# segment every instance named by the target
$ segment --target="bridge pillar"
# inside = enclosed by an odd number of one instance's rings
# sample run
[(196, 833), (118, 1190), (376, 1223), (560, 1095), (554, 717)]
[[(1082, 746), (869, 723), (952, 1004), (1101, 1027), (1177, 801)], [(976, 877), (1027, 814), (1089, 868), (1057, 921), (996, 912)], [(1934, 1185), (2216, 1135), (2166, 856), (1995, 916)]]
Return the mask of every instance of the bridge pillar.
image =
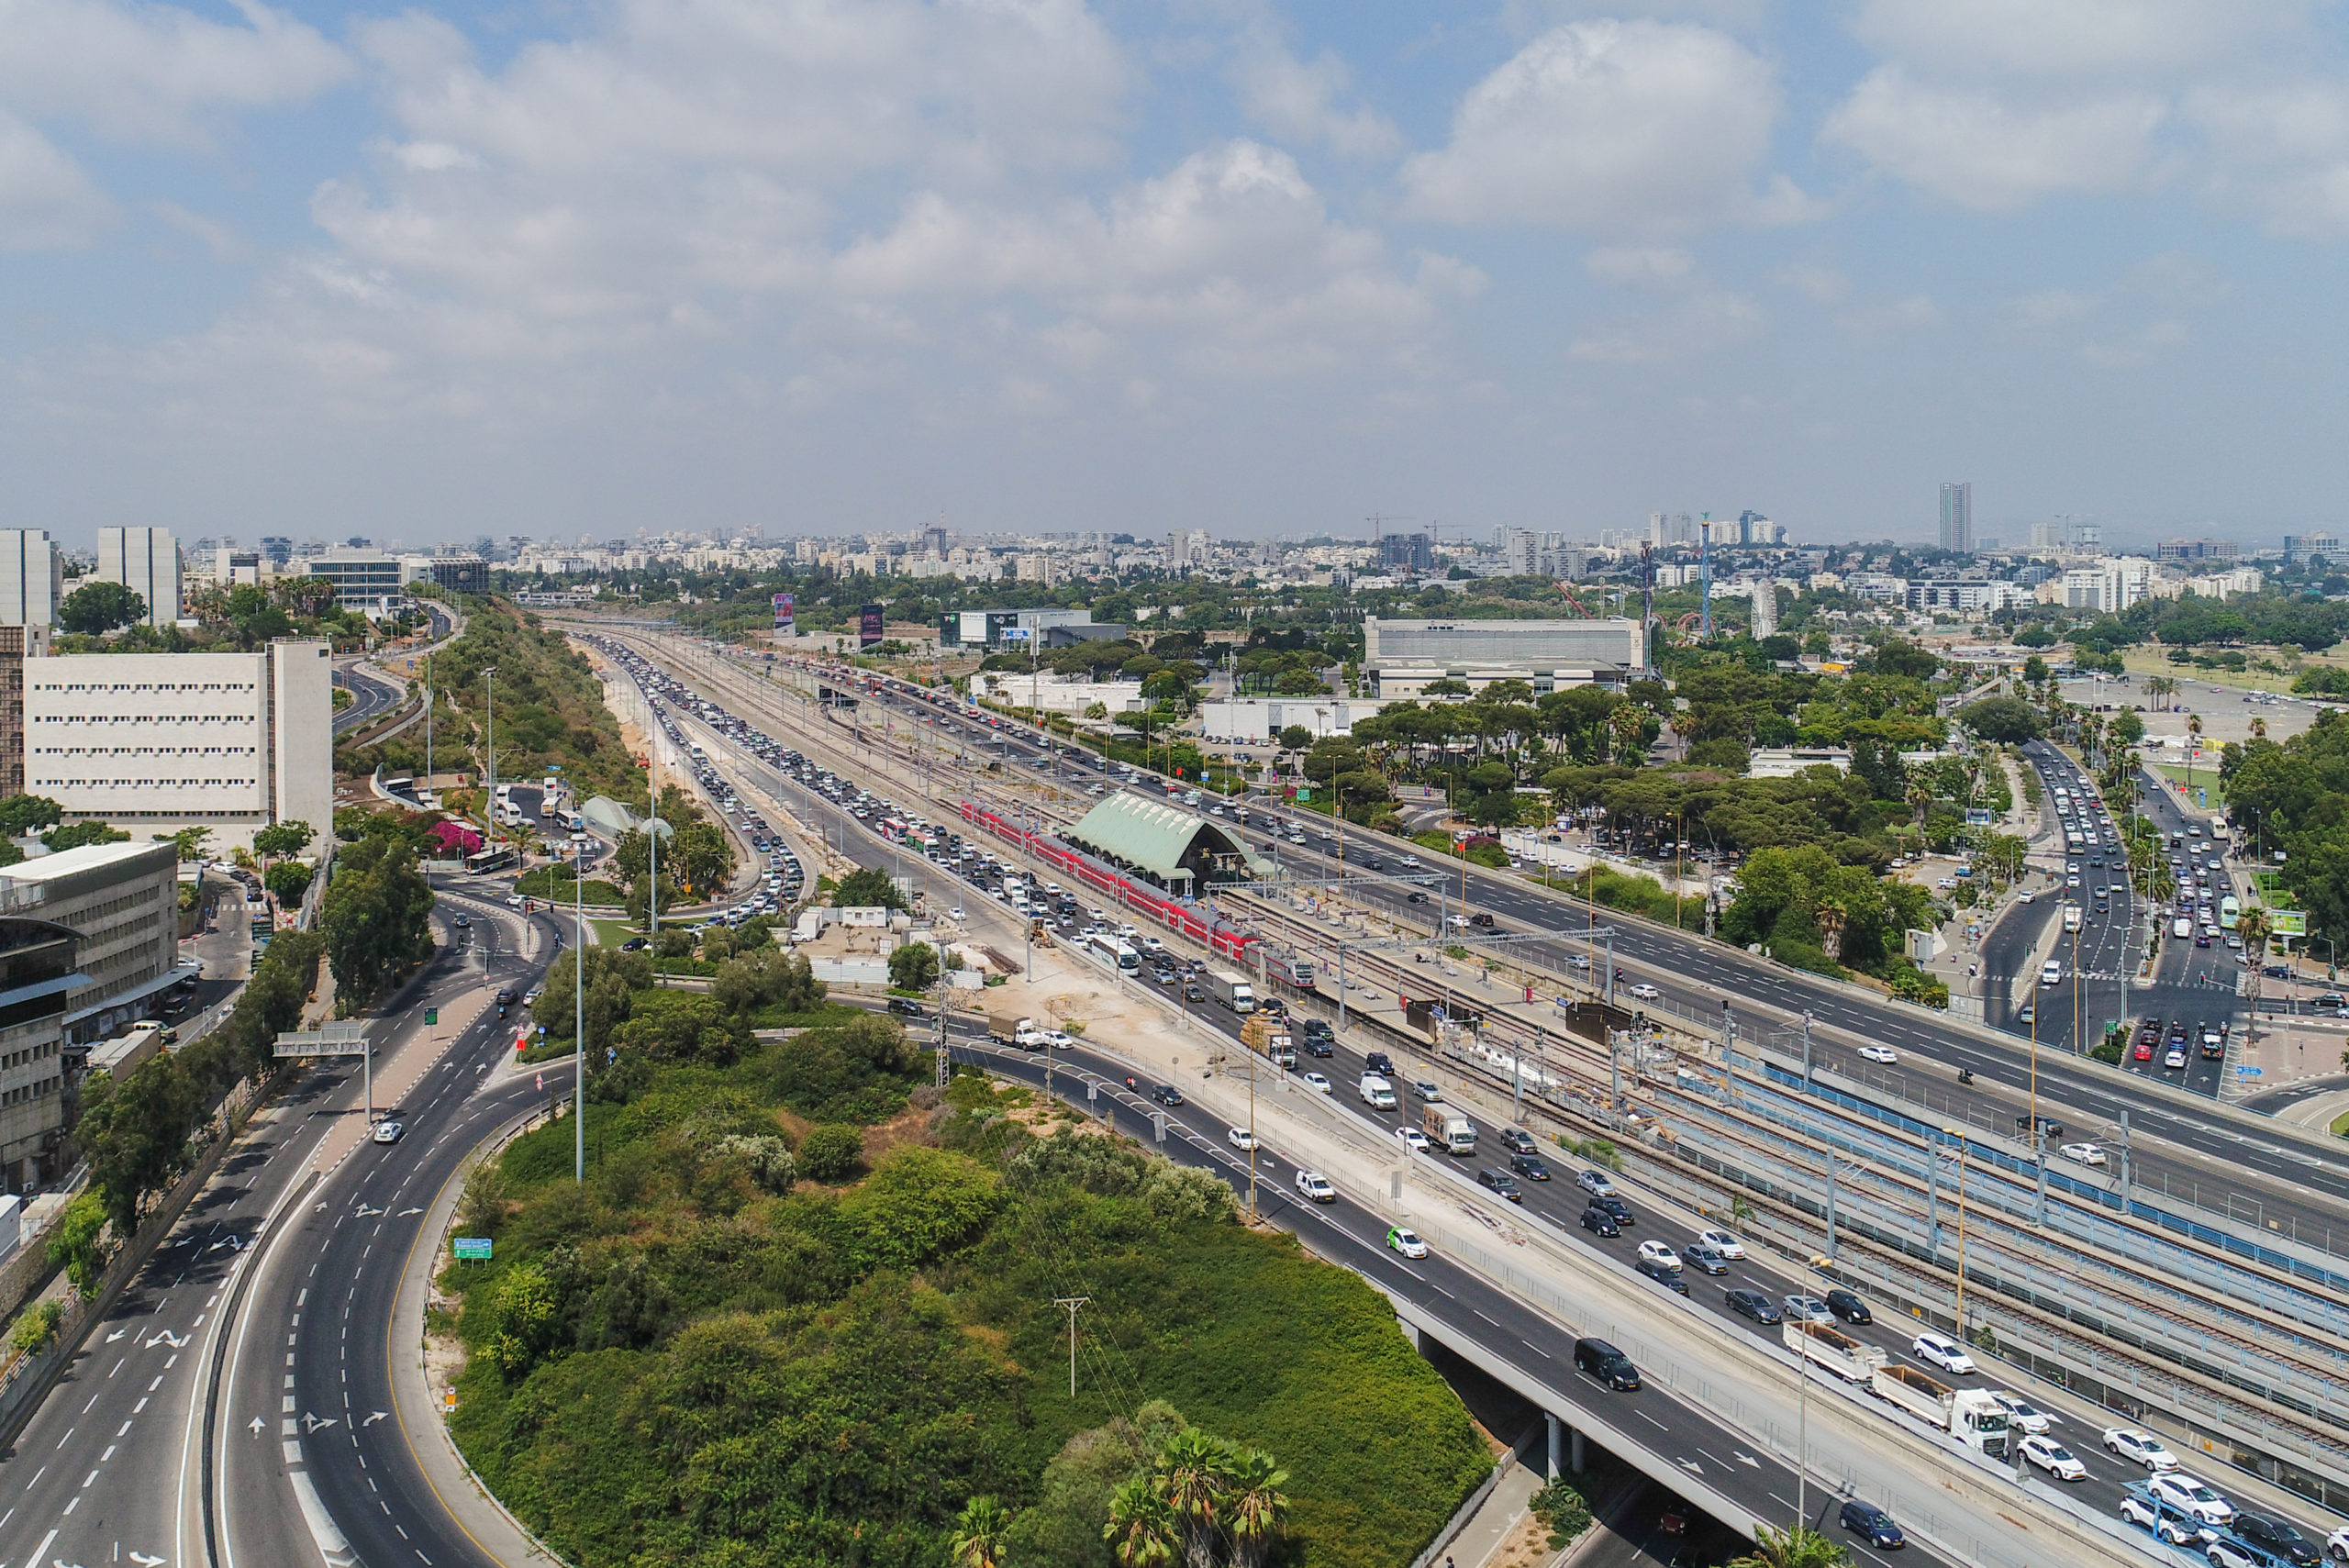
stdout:
[(1586, 1469), (1585, 1435), (1580, 1429), (1570, 1429), (1570, 1467), (1573, 1473), (1578, 1475), (1584, 1473)]
[(1543, 1412), (1547, 1431), (1547, 1451), (1546, 1478), (1553, 1480), (1560, 1474), (1562, 1423), (1554, 1414)]

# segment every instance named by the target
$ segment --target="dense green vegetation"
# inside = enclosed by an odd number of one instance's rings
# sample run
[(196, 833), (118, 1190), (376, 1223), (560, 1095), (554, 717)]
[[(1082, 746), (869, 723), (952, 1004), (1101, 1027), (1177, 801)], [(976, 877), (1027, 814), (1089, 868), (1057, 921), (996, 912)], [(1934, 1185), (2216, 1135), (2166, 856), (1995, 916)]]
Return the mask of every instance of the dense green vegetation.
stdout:
[[(572, 1182), (572, 1129), (558, 1123), (518, 1140), (468, 1184), (463, 1230), (497, 1238), (490, 1266), (451, 1265), (443, 1284), (463, 1296), (456, 1329), (469, 1351), (453, 1431), (490, 1486), (564, 1558), (584, 1565), (938, 1563), (974, 1539), (1004, 1563), (1108, 1567), (1108, 1527), (1183, 1548), (1187, 1516), (1167, 1505), (1170, 1473), (1197, 1476), (1201, 1493), (1267, 1508), (1280, 1561), (1382, 1565), (1408, 1561), (1489, 1464), (1459, 1403), (1397, 1331), (1390, 1308), (1353, 1274), (1307, 1259), (1291, 1240), (1241, 1228), (1224, 1183), (1070, 1126), (1077, 1113), (972, 1075), (930, 1087), (930, 1059), (888, 1018), (829, 1007), (786, 961), (729, 962), (714, 995), (648, 992), (629, 960), (595, 951), (588, 1035), (617, 1055), (590, 1083), (588, 1183)], [(792, 1004), (812, 1028), (784, 1041), (752, 1042), (744, 1027), (761, 1008)], [(1069, 1396), (1067, 1322), (1054, 1297), (1084, 1295), (1076, 1397)]]
[(2276, 870), (2294, 906), (2307, 911), (2311, 937), (2349, 944), (2349, 717), (2325, 710), (2309, 729), (2280, 743), (2262, 738), (2223, 751), (2221, 770), (2229, 816), (2236, 830), (2270, 851), (2281, 849), (2288, 858)]
[(336, 833), (345, 842), (331, 863), (330, 879), (321, 906), (319, 926), (336, 983), (338, 1008), (345, 1017), (361, 1010), (430, 956), (433, 945), (429, 921), (433, 895), (417, 865), (427, 851), (433, 817), (395, 809), (371, 813), (349, 806), (337, 812)]

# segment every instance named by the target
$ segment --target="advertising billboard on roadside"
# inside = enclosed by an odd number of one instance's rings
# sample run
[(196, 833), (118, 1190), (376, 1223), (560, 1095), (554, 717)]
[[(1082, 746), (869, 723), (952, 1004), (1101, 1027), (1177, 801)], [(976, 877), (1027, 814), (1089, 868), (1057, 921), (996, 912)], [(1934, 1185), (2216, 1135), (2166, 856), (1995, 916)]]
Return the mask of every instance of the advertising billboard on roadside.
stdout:
[(795, 595), (791, 593), (776, 593), (773, 596), (774, 630), (781, 635), (792, 635), (795, 630)]
[(884, 640), (884, 606), (876, 603), (861, 606), (859, 641), (860, 649), (869, 649)]

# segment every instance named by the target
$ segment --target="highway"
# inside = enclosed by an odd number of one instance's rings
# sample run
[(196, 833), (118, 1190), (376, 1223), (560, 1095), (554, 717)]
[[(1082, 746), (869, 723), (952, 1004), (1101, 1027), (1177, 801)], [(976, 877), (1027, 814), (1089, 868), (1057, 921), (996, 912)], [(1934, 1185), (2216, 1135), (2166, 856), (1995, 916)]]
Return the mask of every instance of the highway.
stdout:
[(333, 728), (339, 734), (350, 732), (384, 716), (405, 696), (399, 689), (378, 677), (360, 671), (354, 664), (337, 665), (333, 683), (352, 692), (355, 700), (334, 717)]

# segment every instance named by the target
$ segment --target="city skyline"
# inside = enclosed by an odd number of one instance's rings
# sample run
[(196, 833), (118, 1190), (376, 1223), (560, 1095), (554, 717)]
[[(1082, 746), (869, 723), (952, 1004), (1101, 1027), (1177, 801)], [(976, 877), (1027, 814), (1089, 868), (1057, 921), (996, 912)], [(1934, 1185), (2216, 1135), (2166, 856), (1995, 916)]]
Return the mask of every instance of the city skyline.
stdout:
[(2059, 514), (2097, 517), (2113, 540), (2211, 532), (2264, 541), (2310, 529), (2344, 476), (2331, 435), (2338, 374), (2310, 349), (2344, 323), (2330, 281), (2349, 214), (2331, 195), (2349, 161), (2342, 20), (2329, 8), (2181, 1), (2069, 11), (1985, 0), (1869, 0), (1820, 16), (1732, 3), (1625, 6), (1502, 0), (1441, 17), (1221, 0), (1148, 11), (1077, 4), (656, 4), (484, 18), (448, 10), (355, 17), (306, 0), (279, 10), (26, 0), (0, 80), (0, 353), (12, 525), (86, 546), (103, 525), (408, 539), (762, 525), (772, 536), (902, 528), (945, 509), (965, 530), (1356, 534), (1371, 511), (1592, 537), (1666, 510), (1765, 511), (1799, 541), (1935, 539), (1934, 485), (1952, 473), (1979, 484), (1973, 532), (2009, 542)]

